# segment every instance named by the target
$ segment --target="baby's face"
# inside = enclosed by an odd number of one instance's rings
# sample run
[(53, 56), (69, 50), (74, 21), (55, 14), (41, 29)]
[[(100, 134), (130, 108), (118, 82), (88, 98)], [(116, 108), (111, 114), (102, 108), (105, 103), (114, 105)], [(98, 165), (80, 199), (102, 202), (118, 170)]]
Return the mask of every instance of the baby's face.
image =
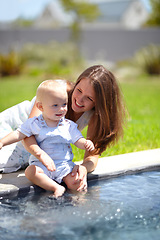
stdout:
[(68, 97), (67, 93), (65, 89), (60, 90), (56, 91), (49, 91), (45, 98), (43, 102), (43, 113), (44, 117), (48, 119), (49, 120), (55, 121), (59, 121), (60, 119), (66, 115), (67, 111), (67, 105)]

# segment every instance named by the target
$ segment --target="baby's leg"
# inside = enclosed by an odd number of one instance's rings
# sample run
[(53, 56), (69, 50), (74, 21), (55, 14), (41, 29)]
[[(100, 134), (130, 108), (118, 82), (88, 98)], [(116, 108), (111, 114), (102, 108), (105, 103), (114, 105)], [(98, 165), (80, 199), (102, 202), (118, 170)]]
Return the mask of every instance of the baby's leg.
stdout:
[(53, 191), (56, 198), (60, 196), (62, 196), (65, 191), (65, 189), (64, 187), (60, 185), (56, 182), (49, 178), (40, 167), (34, 165), (29, 165), (25, 171), (25, 175), (31, 182), (40, 187), (48, 191)]

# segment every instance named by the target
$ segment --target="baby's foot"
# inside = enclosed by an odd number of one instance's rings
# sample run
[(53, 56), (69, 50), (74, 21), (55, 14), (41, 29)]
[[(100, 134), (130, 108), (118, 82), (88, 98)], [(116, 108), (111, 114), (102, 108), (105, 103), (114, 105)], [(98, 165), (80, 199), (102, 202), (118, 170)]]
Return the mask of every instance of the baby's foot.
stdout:
[(59, 185), (57, 189), (54, 191), (54, 195), (52, 195), (56, 198), (57, 198), (63, 195), (66, 189), (64, 188), (66, 187), (64, 187), (60, 185)]

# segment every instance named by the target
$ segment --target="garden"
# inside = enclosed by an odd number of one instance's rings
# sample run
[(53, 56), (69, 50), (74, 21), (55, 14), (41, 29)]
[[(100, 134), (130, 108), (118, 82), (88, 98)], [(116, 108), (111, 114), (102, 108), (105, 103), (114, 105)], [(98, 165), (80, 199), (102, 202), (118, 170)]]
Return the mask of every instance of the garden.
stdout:
[[(124, 127), (124, 136), (116, 145), (108, 147), (101, 157), (110, 156), (126, 153), (158, 148), (160, 145), (160, 104), (160, 46), (147, 46), (147, 47), (137, 52), (133, 58), (116, 64), (110, 70), (114, 72), (120, 85), (128, 111), (127, 121)], [(37, 86), (44, 80), (60, 78), (69, 80), (74, 82), (83, 70), (90, 65), (85, 60), (81, 58), (76, 46), (70, 43), (63, 44), (63, 45), (53, 42), (47, 45), (40, 45), (28, 44), (19, 52), (12, 51), (5, 55), (0, 53), (0, 112), (13, 105), (25, 100), (31, 100), (35, 95)], [(84, 152), (81, 150), (73, 146), (74, 158), (75, 161), (82, 160)], [(84, 129), (82, 133), (85, 137), (87, 129)], [(101, 62), (99, 61), (94, 64), (101, 64)], [(107, 68), (107, 63), (102, 64)]]

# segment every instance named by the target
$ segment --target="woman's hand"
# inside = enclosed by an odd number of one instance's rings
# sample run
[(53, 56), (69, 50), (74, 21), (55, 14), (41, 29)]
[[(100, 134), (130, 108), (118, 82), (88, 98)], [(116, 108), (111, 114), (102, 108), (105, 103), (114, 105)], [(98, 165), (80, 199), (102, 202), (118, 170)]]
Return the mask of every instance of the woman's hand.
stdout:
[(80, 186), (78, 187), (77, 191), (80, 191), (87, 190), (87, 173), (89, 173), (95, 170), (96, 166), (97, 166), (98, 160), (99, 155), (92, 155), (87, 151), (86, 150), (84, 157), (83, 163), (80, 165), (75, 165), (71, 173), (71, 177), (73, 177), (74, 181), (73, 179), (72, 184), (76, 184), (78, 181)]
[(75, 185), (78, 181), (80, 183), (80, 187), (76, 190), (79, 191), (87, 190), (87, 170), (85, 166), (81, 165), (75, 165), (72, 171), (71, 176), (74, 177), (75, 177)]

